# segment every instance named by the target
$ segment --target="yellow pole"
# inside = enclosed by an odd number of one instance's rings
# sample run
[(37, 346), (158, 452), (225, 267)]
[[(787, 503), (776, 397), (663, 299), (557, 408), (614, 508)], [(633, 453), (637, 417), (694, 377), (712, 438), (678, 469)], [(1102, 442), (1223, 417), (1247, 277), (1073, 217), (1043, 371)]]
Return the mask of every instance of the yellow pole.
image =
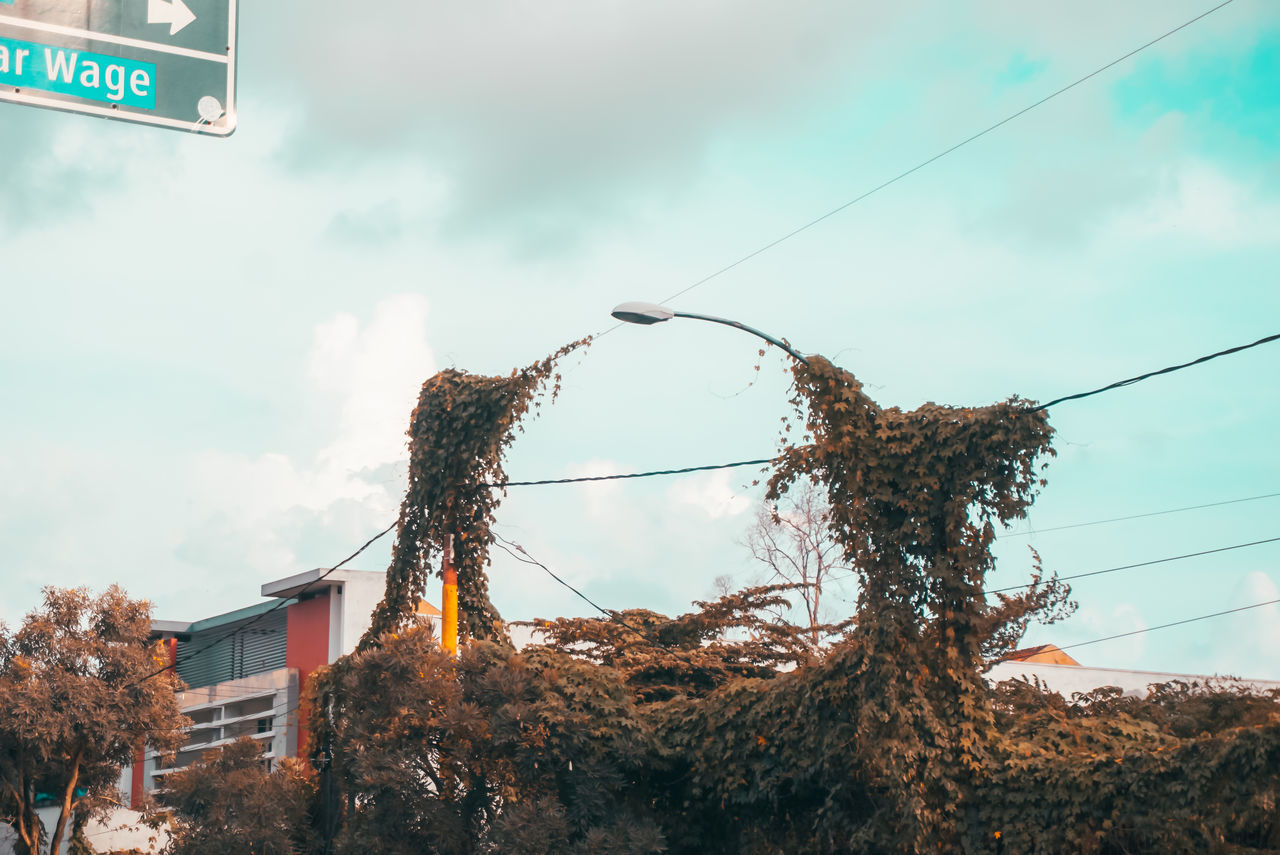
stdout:
[(454, 563), (452, 535), (450, 535), (444, 547), (442, 562), (442, 646), (451, 655), (457, 656), (458, 646), (458, 618), (457, 575)]

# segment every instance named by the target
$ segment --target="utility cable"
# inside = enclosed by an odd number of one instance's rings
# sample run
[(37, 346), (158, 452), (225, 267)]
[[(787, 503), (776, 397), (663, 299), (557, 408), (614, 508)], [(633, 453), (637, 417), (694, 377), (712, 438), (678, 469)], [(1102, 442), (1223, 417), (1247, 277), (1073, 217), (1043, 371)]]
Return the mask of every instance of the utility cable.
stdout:
[[(643, 638), (675, 653), (680, 653), (665, 646), (647, 634), (625, 622), (615, 613), (600, 606), (558, 576), (544, 564), (535, 559), (522, 547), (495, 534), (501, 543), (497, 544), (519, 561), (540, 567), (556, 581), (570, 590), (600, 612)], [(1280, 599), (1271, 600), (1185, 619), (1164, 624), (1077, 643), (1059, 646), (1060, 651), (1100, 643), (1191, 623), (1212, 618), (1263, 607), (1280, 603)], [(1200, 555), (1280, 540), (1280, 537), (1251, 544), (1245, 544), (1194, 554)], [(522, 558), (501, 544), (508, 543), (526, 557)], [(1169, 561), (1192, 556), (1188, 555), (1160, 560)], [(1099, 572), (1112, 572), (1121, 568), (1080, 575), (1095, 575)], [(1147, 566), (1144, 564), (1130, 565), (1130, 567)], [(1145, 564), (1161, 563), (1156, 561)]]
[[(506, 539), (495, 532), (491, 532), (496, 540), (496, 545), (517, 560), (541, 568), (554, 580), (572, 592), (610, 620), (620, 625), (652, 645), (676, 656), (692, 667), (699, 667), (684, 651), (663, 642), (659, 639), (627, 622), (616, 612), (602, 607), (589, 598), (575, 587), (564, 580), (544, 564), (536, 559), (522, 546)], [(520, 556), (507, 547), (508, 545), (520, 553)]]
[[(271, 718), (273, 730), (282, 729), (287, 732), (289, 728), (298, 726), (297, 722), (290, 721), (290, 717), (303, 704), (304, 698), (300, 695), (291, 702), (286, 700), (281, 704), (274, 704), (269, 709), (261, 711), (259, 718)], [(194, 762), (202, 761), (206, 752), (225, 748), (237, 739), (246, 737), (255, 738), (263, 734), (251, 733), (243, 733), (234, 738), (224, 737), (209, 744), (187, 744), (170, 753), (175, 756), (184, 752), (201, 751), (201, 757)], [(195, 763), (189, 763), (181, 767), (171, 767), (164, 770), (162, 777), (189, 769)], [(93, 837), (123, 830), (118, 828), (107, 828), (86, 836)], [(276, 758), (290, 757), (287, 753)], [(283, 719), (281, 725), (276, 723)]]
[(216, 697), (199, 703), (218, 704), (248, 695), (258, 695), (278, 691), (274, 687), (258, 685), (249, 682), (253, 677), (268, 673), (276, 669), (270, 669), (252, 674), (217, 682), (202, 686), (190, 687), (182, 691), (189, 693), (196, 693), (201, 692), (213, 686), (242, 690), (245, 694), (239, 695), (227, 695), (223, 697)]
[[(606, 617), (615, 622), (654, 645), (669, 648), (643, 631), (623, 620), (617, 612), (605, 608), (596, 603), (575, 587), (560, 577), (544, 564), (531, 556), (523, 546), (503, 538), (495, 532), (491, 532), (498, 542), (494, 544), (520, 562), (541, 568), (555, 581), (572, 592)], [(520, 553), (518, 556), (512, 549)]]
[(607, 617), (620, 623), (628, 628), (638, 632), (635, 628), (621, 620), (616, 613), (601, 606), (592, 600), (579, 590), (552, 571), (544, 564), (531, 556), (526, 549), (518, 544), (504, 538), (495, 532), (491, 532), (497, 541), (496, 545), (518, 561), (541, 568), (555, 581), (572, 592), (577, 596)]
[(1153, 631), (1182, 625), (1198, 621), (1263, 607), (1280, 603), (1280, 598), (1267, 601), (1194, 617), (1173, 622), (1082, 642), (1058, 646), (1058, 650), (1065, 650), (1133, 636)]
[(400, 522), (397, 520), (367, 541), (356, 551), (303, 586), (293, 597), (283, 598), (275, 605), (251, 619), (244, 624), (233, 628), (224, 634), (193, 651), (186, 653), (181, 657), (175, 657), (174, 663), (165, 666), (123, 687), (130, 688), (171, 670), (176, 673), (178, 666), (191, 660), (220, 643), (237, 634), (242, 632), (290, 603), (324, 579), (356, 558), (375, 542), (390, 532)]
[[(668, 303), (811, 228), (869, 197), (1011, 122), (1188, 27), (1230, 4), (1234, 0), (1226, 0), (1140, 46), (1094, 70), (1033, 103), (870, 189), (848, 201), (678, 291), (661, 302)], [(605, 332), (618, 328), (619, 323)]]
[[(522, 486), (535, 486), (629, 479), (690, 473), (774, 462), (778, 457), (773, 457), (738, 462), (610, 475), (522, 481), (492, 482), (484, 485), (495, 488)], [(1112, 383), (1094, 390), (1061, 397), (1024, 411), (1028, 413), (1038, 412), (1067, 401), (1082, 399), (1111, 390), (1135, 384), (1150, 378), (1179, 371), (1224, 356), (1236, 353), (1271, 342), (1280, 341), (1280, 334), (1274, 334), (1251, 343), (1234, 347), (1203, 356), (1189, 362), (1164, 368)]]
[(1038, 412), (1064, 402), (1086, 398), (1111, 390), (1135, 384), (1155, 376), (1171, 373), (1203, 363), (1219, 357), (1229, 355), (1268, 343), (1280, 340), (1280, 334), (1273, 334), (1251, 343), (1234, 347), (1201, 357), (1188, 362), (1145, 373), (1134, 377), (1112, 383), (1090, 391), (1060, 397), (1028, 410), (1027, 412)]
[[(485, 485), (490, 487), (533, 486), (632, 479), (681, 474), (772, 463), (779, 458), (771, 457), (728, 463), (610, 475), (526, 481), (495, 482)], [(1279, 340), (1280, 334), (1274, 334), (1251, 343), (1216, 352), (1185, 363), (1168, 367), (1109, 384), (1094, 390), (1061, 397), (1027, 411), (1036, 412), (1067, 401), (1081, 399), (1114, 389), (1132, 385), (1155, 376), (1171, 373), (1221, 357)], [(175, 670), (179, 664), (189, 661), (227, 639), (247, 629), (288, 604), (291, 598), (283, 598), (276, 605), (193, 651), (186, 653), (172, 665), (167, 665), (129, 684), (125, 688), (133, 686), (171, 670)], [(397, 519), (342, 561), (335, 565), (301, 588), (295, 597), (305, 593), (321, 581), (360, 555), (370, 546), (397, 526)], [(1210, 11), (1211, 12), (1235, 0), (1227, 0)], [(1252, 498), (1267, 498), (1275, 494)], [(593, 604), (595, 608), (608, 612)], [(1252, 499), (1234, 500), (1247, 501)]]
[[(1115, 567), (1092, 571), (1060, 577), (1056, 577), (1056, 581), (1066, 581), (1100, 575), (1175, 561), (1195, 557), (1261, 545), (1280, 541), (1280, 537), (1267, 539), (1233, 545)], [(983, 589), (983, 595), (996, 594), (1033, 587), (1036, 583), (1027, 583), (995, 589)], [(828, 577), (824, 582), (840, 582), (859, 575), (855, 570), (844, 574)]]
[(1233, 504), (1280, 497), (1280, 493), (1267, 494), (1209, 503), (1097, 520), (1093, 521), (1029, 530), (1021, 532), (1001, 534), (1002, 538), (1032, 536), (1038, 534), (1138, 519), (1202, 509), (1217, 507)]
[[(1280, 536), (1272, 538), (1244, 543), (1136, 563), (1060, 577), (1056, 577), (1056, 581), (1062, 582), (1090, 577), (1196, 557), (1266, 544), (1280, 541)], [(1033, 587), (1038, 583), (1029, 583), (990, 590), (983, 590), (984, 594), (998, 594)]]
[(719, 464), (714, 464), (681, 468), (631, 473), (538, 480), (534, 481), (510, 481), (489, 483), (484, 486), (496, 487), (535, 486), (633, 479), (656, 476), (675, 475), (771, 463), (779, 458), (774, 457)]

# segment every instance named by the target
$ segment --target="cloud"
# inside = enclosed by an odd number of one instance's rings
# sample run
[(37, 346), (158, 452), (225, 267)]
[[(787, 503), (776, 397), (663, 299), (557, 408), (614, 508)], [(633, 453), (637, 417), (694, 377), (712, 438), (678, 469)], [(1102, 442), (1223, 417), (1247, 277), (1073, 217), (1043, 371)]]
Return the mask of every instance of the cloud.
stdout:
[[(1132, 667), (1140, 662), (1147, 647), (1147, 634), (1141, 631), (1147, 629), (1148, 625), (1139, 608), (1131, 603), (1119, 603), (1109, 607), (1082, 605), (1067, 625), (1063, 625), (1063, 631), (1049, 630), (1055, 635), (1063, 634), (1065, 642), (1078, 643), (1134, 632), (1138, 634), (1072, 650), (1070, 654), (1086, 665), (1117, 668)], [(1041, 628), (1040, 635), (1047, 631)]]
[[(711, 472), (678, 478), (626, 480), (513, 490), (497, 514), (497, 532), (522, 545), (560, 577), (606, 608), (647, 608), (672, 615), (688, 610), (692, 601), (714, 595), (714, 578), (723, 573), (746, 579), (749, 556), (739, 544), (744, 526), (740, 514), (758, 500), (731, 488), (728, 472)], [(589, 613), (593, 608), (538, 569), (519, 563), (495, 548), (490, 584), (496, 604), (508, 619)], [(605, 474), (633, 471), (638, 467), (612, 460), (594, 459), (565, 466), (566, 475)]]
[[(575, 489), (586, 506), (588, 514), (597, 517), (608, 513), (609, 503), (619, 498), (622, 493), (622, 483), (616, 479), (611, 481), (582, 482), (575, 485)], [(569, 464), (566, 468), (566, 477), (572, 478), (604, 476), (622, 474), (628, 471), (617, 461), (597, 458), (580, 463)]]
[(1106, 90), (1091, 90), (1072, 100), (1058, 103), (1026, 121), (1036, 125), (986, 140), (983, 147), (965, 155), (980, 168), (948, 177), (949, 192), (960, 204), (960, 218), (969, 230), (1008, 242), (1012, 238), (1021, 252), (1048, 250), (1060, 254), (1062, 247), (1086, 244), (1110, 234), (1114, 220), (1138, 212), (1168, 189), (1170, 165), (1183, 159), (1184, 123), (1180, 116), (1168, 116), (1137, 130), (1117, 129)]
[(174, 146), (163, 134), (148, 136), (118, 123), (85, 117), (74, 117), (3, 103), (6, 169), (0, 175), (0, 221), (10, 233), (42, 226), (53, 220), (76, 220), (89, 216), (99, 199), (126, 192), (145, 166), (153, 164)]
[[(191, 488), (195, 502), (206, 514), (176, 551), (186, 562), (211, 567), (243, 566), (266, 578), (283, 575), (309, 565), (335, 561), (352, 546), (395, 518), (407, 472), (405, 434), (421, 383), (437, 370), (426, 332), (428, 302), (419, 295), (401, 293), (376, 303), (367, 324), (343, 312), (316, 325), (307, 364), (308, 386), (319, 435), (328, 437), (313, 457), (275, 452), (254, 455), (210, 449), (196, 455), (191, 465)], [(367, 556), (356, 565), (370, 570), (378, 563)]]
[(370, 322), (363, 329), (355, 316), (344, 312), (316, 326), (308, 362), (308, 380), (337, 412), (336, 437), (320, 454), (320, 460), (326, 465), (357, 472), (408, 457), (405, 434), (422, 383), (437, 371), (434, 355), (426, 339), (428, 301), (418, 294), (404, 294), (385, 298), (375, 305)]
[(394, 241), (402, 236), (406, 229), (406, 218), (399, 205), (393, 201), (387, 200), (362, 210), (348, 210), (337, 212), (326, 231), (331, 238), (352, 243), (377, 245)]
[(305, 81), (304, 102), (316, 123), (333, 118), (333, 104), (341, 103), (345, 121), (328, 123), (327, 130), (376, 142), (425, 125), (446, 132), (460, 120), (468, 136), (488, 132), (504, 143), (512, 133), (557, 143), (557, 158), (565, 158), (561, 143), (591, 153), (590, 142), (632, 147), (670, 132), (678, 136), (790, 89), (796, 80), (820, 78), (842, 52), (873, 39), (886, 15), (827, 0), (799, 9), (784, 3), (755, 3), (751, 9), (723, 0), (693, 4), (604, 2), (586, 7), (562, 1), (501, 6), (485, 3), (445, 6), (401, 2), (384, 4), (379, 12), (352, 16), (335, 0), (313, 3), (306, 22), (289, 21), (297, 37), (282, 41), (294, 79)]
[[(95, 570), (105, 567), (118, 568), (138, 559), (137, 553), (126, 559), (116, 547), (122, 532), (132, 539), (143, 539), (140, 531), (153, 521), (124, 514), (113, 484), (140, 482), (142, 478), (129, 482), (128, 467), (106, 455), (40, 443), (28, 443), (20, 453), (0, 453), (0, 536), (7, 545), (7, 561), (12, 569), (6, 576), (7, 592), (0, 604), (0, 619), (13, 620), (36, 604), (39, 589), (46, 584), (70, 586), (88, 583)], [(96, 545), (93, 563), (84, 561), (86, 544)]]
[(680, 478), (668, 489), (668, 496), (674, 504), (694, 507), (713, 519), (740, 515), (752, 507), (754, 503), (751, 498), (734, 490), (730, 485), (730, 473), (727, 469)]
[(277, 47), (260, 61), (299, 118), (296, 133), (312, 143), (295, 151), (298, 165), (346, 164), (354, 149), (400, 155), (407, 161), (431, 160), (453, 182), (453, 225), (471, 229), (516, 215), (524, 225), (552, 235), (566, 216), (576, 221), (616, 208), (617, 195), (679, 191), (703, 160), (707, 145), (726, 128), (745, 121), (754, 123), (870, 60), (878, 35), (907, 16), (902, 11), (823, 0), (803, 6), (770, 2), (644, 3), (457, 4), (387, 3), (355, 15), (335, 0), (320, 0), (300, 22), (293, 9), (260, 10), (251, 25)]
[[(1212, 660), (1216, 672), (1246, 678), (1280, 673), (1280, 604), (1272, 603), (1260, 608), (1214, 619), (1225, 623), (1216, 634)], [(1231, 595), (1231, 607), (1280, 600), (1280, 588), (1267, 573), (1256, 571), (1249, 574)]]
[(1233, 178), (1212, 164), (1201, 161), (1189, 161), (1179, 166), (1161, 186), (1161, 192), (1143, 199), (1114, 224), (1113, 229), (1118, 240), (1149, 240), (1157, 238), (1171, 238), (1183, 241), (1196, 241), (1218, 249), (1270, 245), (1280, 230), (1280, 204), (1261, 196), (1251, 187)]

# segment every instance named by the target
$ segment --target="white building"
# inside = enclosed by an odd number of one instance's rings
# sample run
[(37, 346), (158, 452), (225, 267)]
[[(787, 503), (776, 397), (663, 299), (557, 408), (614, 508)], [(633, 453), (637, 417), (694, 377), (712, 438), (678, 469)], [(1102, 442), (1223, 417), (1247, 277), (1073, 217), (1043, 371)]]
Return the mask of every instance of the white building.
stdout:
[(1190, 684), (1243, 687), (1259, 693), (1280, 689), (1280, 681), (1272, 681), (1213, 676), (1090, 667), (1083, 666), (1052, 644), (1017, 651), (1008, 659), (992, 667), (985, 676), (989, 684), (1014, 679), (1037, 680), (1048, 689), (1058, 693), (1068, 700), (1074, 695), (1109, 686), (1118, 687), (1126, 696), (1145, 697), (1151, 685), (1180, 681)]

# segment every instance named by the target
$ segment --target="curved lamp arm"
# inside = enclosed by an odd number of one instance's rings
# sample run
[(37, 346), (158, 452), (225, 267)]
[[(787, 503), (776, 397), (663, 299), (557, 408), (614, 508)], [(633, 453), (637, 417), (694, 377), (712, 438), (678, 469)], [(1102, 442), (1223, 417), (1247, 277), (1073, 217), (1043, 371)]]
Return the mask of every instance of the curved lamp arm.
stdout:
[(676, 311), (656, 304), (640, 302), (626, 302), (614, 308), (610, 315), (623, 322), (644, 325), (650, 325), (674, 318), (685, 318), (701, 320), (733, 327), (758, 337), (779, 348), (801, 363), (808, 365), (806, 358), (785, 341), (739, 322), (715, 316)]

